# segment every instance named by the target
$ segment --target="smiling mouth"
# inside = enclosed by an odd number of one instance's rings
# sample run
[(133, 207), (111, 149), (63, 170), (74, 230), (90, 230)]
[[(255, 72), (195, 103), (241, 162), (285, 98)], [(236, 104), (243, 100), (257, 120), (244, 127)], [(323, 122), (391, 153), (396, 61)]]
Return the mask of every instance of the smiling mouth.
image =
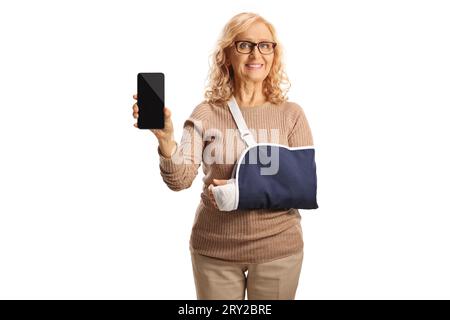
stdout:
[(245, 64), (245, 66), (247, 69), (254, 70), (261, 69), (263, 66), (263, 64)]

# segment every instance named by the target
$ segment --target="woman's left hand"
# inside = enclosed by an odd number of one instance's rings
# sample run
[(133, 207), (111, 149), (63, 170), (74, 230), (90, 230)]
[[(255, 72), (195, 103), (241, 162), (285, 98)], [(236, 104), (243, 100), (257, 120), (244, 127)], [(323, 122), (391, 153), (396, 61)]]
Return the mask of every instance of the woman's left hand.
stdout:
[(209, 196), (211, 201), (216, 209), (218, 209), (216, 202), (211, 189), (214, 186), (218, 186), (227, 184), (227, 180), (221, 179), (213, 179), (213, 183), (208, 186)]

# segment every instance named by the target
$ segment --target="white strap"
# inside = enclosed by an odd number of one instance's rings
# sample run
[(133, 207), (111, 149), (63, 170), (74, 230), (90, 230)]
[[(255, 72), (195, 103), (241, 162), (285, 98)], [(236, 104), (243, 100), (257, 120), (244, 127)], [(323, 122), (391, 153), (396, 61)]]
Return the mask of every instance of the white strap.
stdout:
[(247, 126), (245, 121), (240, 110), (234, 96), (233, 94), (228, 102), (228, 106), (236, 123), (237, 126), (240, 133), (241, 138), (244, 140), (248, 147), (252, 146), (256, 144), (256, 142), (253, 137)]

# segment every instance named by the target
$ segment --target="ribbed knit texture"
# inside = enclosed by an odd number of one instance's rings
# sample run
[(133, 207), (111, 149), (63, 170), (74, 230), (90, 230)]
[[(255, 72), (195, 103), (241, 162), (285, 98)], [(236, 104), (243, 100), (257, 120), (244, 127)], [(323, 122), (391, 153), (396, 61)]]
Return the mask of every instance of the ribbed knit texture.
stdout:
[[(285, 257), (299, 252), (303, 247), (303, 241), (300, 223), (301, 216), (298, 209), (282, 210), (259, 209), (255, 210), (239, 210), (224, 212), (217, 210), (209, 199), (207, 187), (215, 179), (230, 179), (235, 163), (246, 146), (240, 137), (237, 127), (227, 106), (214, 106), (204, 102), (196, 106), (184, 125), (182, 138), (171, 158), (163, 157), (158, 146), (161, 176), (169, 188), (177, 191), (190, 187), (198, 172), (201, 163), (204, 172), (203, 183), (203, 191), (200, 196), (201, 200), (197, 208), (190, 240), (190, 250), (203, 255), (239, 263), (262, 263)], [(272, 142), (292, 147), (297, 146), (313, 146), (311, 130), (303, 110), (298, 104), (289, 101), (279, 105), (268, 103), (253, 107), (239, 107), (249, 128), (257, 142)], [(205, 161), (204, 152), (213, 149), (213, 142), (217, 152), (205, 153), (215, 155), (221, 151), (223, 156), (222, 164)], [(181, 165), (173, 157), (181, 157), (185, 160)], [(278, 137), (272, 133), (271, 129), (278, 131)], [(231, 163), (225, 163), (225, 159), (232, 159)], [(201, 152), (193, 153), (194, 147)], [(230, 144), (234, 146), (230, 151)]]

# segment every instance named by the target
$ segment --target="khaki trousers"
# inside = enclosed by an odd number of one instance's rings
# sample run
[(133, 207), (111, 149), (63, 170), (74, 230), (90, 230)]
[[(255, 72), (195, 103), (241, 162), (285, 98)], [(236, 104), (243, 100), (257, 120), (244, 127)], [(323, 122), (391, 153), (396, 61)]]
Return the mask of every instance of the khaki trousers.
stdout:
[(255, 264), (245, 264), (233, 263), (205, 256), (195, 253), (191, 253), (192, 264), (197, 296), (198, 300), (244, 300), (246, 289), (248, 300), (294, 300), (298, 284), (303, 258), (303, 250), (298, 253), (284, 258), (265, 263)]

